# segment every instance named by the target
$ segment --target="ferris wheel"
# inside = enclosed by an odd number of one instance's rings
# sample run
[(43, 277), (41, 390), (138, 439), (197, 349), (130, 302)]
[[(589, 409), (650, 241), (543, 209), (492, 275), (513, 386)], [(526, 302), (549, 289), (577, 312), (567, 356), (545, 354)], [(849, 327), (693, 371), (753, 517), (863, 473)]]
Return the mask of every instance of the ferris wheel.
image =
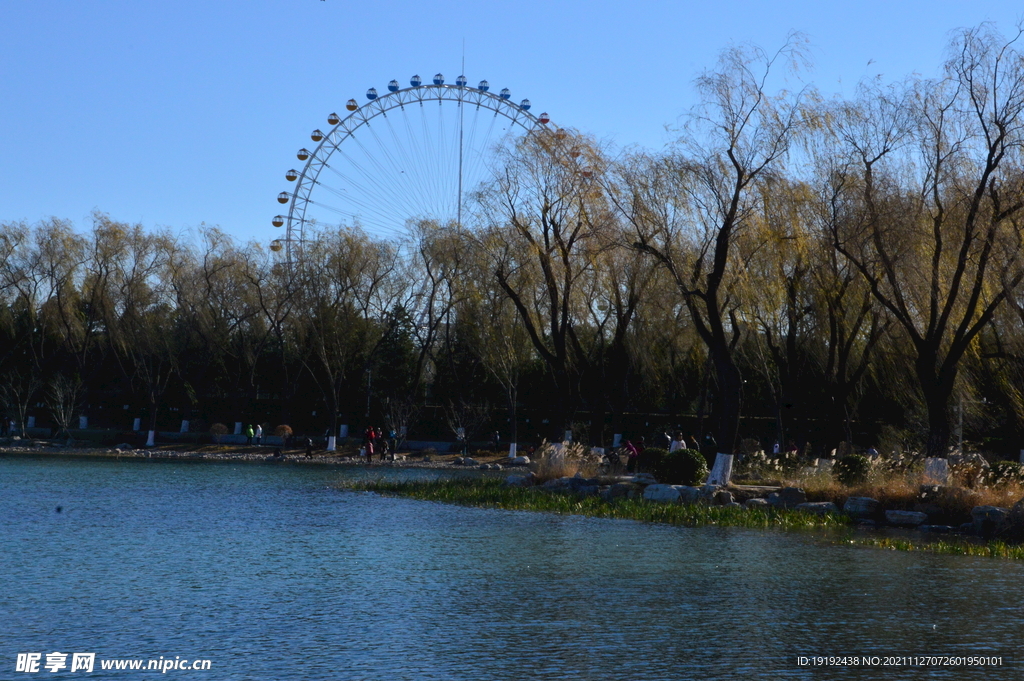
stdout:
[(286, 228), (285, 236), (270, 243), (274, 251), (284, 250), (289, 265), (300, 258), (305, 228), (318, 224), (346, 224), (356, 226), (377, 237), (398, 238), (408, 233), (409, 224), (419, 220), (462, 223), (465, 199), (492, 175), (491, 161), (525, 135), (548, 126), (549, 114), (532, 115), (529, 99), (513, 102), (509, 88), (493, 93), (486, 79), (471, 87), (464, 75), (448, 85), (440, 72), (427, 84), (417, 74), (404, 89), (393, 79), (382, 96), (372, 87), (367, 90), (364, 105), (350, 98), (345, 105), (347, 116), (332, 113), (327, 117), (328, 131), (314, 130), (310, 136), (316, 147), (299, 149), (297, 156), (304, 167), (287, 171), (286, 180), (296, 183), (293, 190), (280, 192), (277, 202), (288, 205), (287, 213), (274, 216), (272, 225)]

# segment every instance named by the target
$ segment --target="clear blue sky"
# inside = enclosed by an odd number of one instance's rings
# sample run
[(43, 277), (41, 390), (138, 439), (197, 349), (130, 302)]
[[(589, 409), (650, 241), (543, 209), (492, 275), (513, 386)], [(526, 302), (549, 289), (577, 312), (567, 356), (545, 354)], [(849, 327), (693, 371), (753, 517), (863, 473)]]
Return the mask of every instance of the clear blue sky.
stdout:
[(525, 96), (560, 125), (578, 128), (619, 145), (663, 146), (667, 131), (694, 102), (693, 80), (727, 46), (750, 41), (770, 50), (779, 47), (792, 29), (809, 37), (814, 68), (802, 75), (825, 93), (849, 92), (860, 79), (878, 74), (897, 80), (910, 73), (936, 74), (950, 30), (991, 20), (1009, 34), (1024, 10), (1020, 3), (947, 1), (771, 2), (679, 2), (640, 0), (361, 2), (338, 0), (177, 0), (168, 3), (133, 0), (5, 0), (0, 13), (0, 222), (61, 217), (86, 230), (92, 210), (105, 211), (115, 219), (183, 230), (211, 223), (242, 239), (266, 241), (281, 235), (269, 222), (281, 209), (274, 196), (290, 187), (282, 174), (299, 163), (294, 155), (331, 111), (342, 112), (346, 100), (396, 78), (404, 85), (412, 74), (458, 76), (465, 41), (466, 74), (472, 83), (486, 77), (494, 88), (509, 87), (516, 101)]

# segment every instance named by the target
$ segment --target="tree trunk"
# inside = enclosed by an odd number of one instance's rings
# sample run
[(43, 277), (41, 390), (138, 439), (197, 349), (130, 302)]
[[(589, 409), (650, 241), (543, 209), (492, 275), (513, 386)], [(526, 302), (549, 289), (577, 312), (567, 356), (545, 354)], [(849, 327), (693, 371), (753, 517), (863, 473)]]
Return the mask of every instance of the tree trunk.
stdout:
[(928, 416), (928, 435), (926, 445), (926, 456), (943, 458), (947, 457), (949, 441), (952, 431), (952, 415), (950, 403), (955, 382), (956, 370), (938, 368), (937, 353), (919, 352), (916, 364), (918, 379), (923, 390)]
[(742, 398), (742, 380), (740, 372), (734, 361), (728, 348), (714, 348), (712, 352), (718, 385), (717, 420), (718, 452), (728, 454), (734, 454), (736, 450), (736, 440), (738, 432)]

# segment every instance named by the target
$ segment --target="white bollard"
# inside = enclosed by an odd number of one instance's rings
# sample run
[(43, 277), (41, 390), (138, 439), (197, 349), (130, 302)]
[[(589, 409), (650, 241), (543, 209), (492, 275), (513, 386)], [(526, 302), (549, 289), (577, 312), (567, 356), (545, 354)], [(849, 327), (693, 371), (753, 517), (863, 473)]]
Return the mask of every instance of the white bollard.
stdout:
[(234, 435), (240, 435), (242, 432), (242, 422), (235, 422), (234, 429)]
[(79, 416), (79, 429), (83, 430), (88, 428), (88, 416)]
[(189, 431), (189, 421), (187, 420), (183, 420), (181, 421), (181, 425), (180, 432), (183, 433), (188, 433)]
[(327, 446), (326, 450), (331, 452), (336, 451), (336, 437), (332, 435), (328, 437)]
[(517, 448), (516, 443), (512, 442), (514, 443), (510, 443), (509, 448), (509, 455), (508, 453), (509, 458), (515, 458), (516, 456), (516, 450)]
[(27, 419), (27, 428), (34, 428), (36, 419), (35, 416), (28, 416)]
[(621, 444), (622, 435), (620, 434), (614, 434), (613, 439), (612, 447), (615, 448), (619, 447)]
[(339, 425), (339, 438), (348, 438), (349, 428), (347, 424)]
[(141, 418), (135, 418), (133, 424), (133, 431), (137, 431), (141, 430)]
[(148, 436), (146, 446), (151, 447), (155, 445), (155, 431), (152, 430), (148, 431)]
[(711, 485), (722, 486), (726, 485), (730, 482), (733, 464), (733, 455), (718, 453), (712, 470), (709, 475), (705, 484)]
[(564, 433), (564, 437), (563, 441), (568, 443), (572, 443), (573, 439), (572, 438), (572, 430), (566, 430)]

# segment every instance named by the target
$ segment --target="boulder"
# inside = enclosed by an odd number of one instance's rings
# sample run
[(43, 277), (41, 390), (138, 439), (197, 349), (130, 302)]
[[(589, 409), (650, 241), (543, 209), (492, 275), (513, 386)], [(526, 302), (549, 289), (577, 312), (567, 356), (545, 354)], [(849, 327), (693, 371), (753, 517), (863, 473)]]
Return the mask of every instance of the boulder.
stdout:
[(477, 466), (478, 462), (470, 457), (466, 457), (462, 460), (462, 464), (468, 466)]
[(754, 508), (767, 509), (770, 505), (767, 499), (761, 498), (751, 498), (746, 501), (744, 505), (749, 509)]
[(922, 480), (925, 484), (946, 485), (949, 480), (949, 462), (946, 458), (930, 457), (925, 459), (925, 466)]
[(768, 497), (768, 503), (772, 506), (778, 508), (789, 509), (806, 502), (806, 495), (803, 489), (794, 487), (787, 487), (772, 493)]
[(617, 499), (628, 498), (634, 498), (642, 493), (643, 487), (639, 485), (629, 482), (622, 482), (611, 485), (601, 496), (607, 501), (613, 501)]
[(527, 456), (516, 456), (508, 462), (508, 465), (514, 465), (518, 466), (523, 465), (530, 465), (530, 458)]
[(658, 483), (654, 476), (648, 473), (638, 473), (632, 477), (632, 482), (640, 484), (648, 485)]
[[(133, 450), (134, 446), (128, 443), (121, 443), (116, 445), (115, 449), (123, 451), (126, 450)], [(12, 439), (18, 439), (17, 437)]]
[(973, 525), (974, 533), (985, 538), (991, 538), (1000, 530), (1010, 515), (1010, 510), (1002, 507), (988, 506), (977, 506), (972, 509), (971, 513)]
[(849, 497), (846, 501), (843, 507), (843, 512), (855, 519), (875, 517), (879, 510), (880, 502), (870, 497)]
[(923, 524), (917, 527), (920, 532), (936, 533), (949, 533), (955, 530), (952, 526), (944, 525), (933, 525)]
[(689, 486), (676, 486), (680, 494), (679, 503), (686, 504), (695, 504), (699, 502), (701, 497), (701, 492), (700, 488)]
[(698, 501), (705, 504), (714, 505), (716, 497), (721, 488), (720, 486), (710, 484), (706, 484), (699, 488), (698, 489)]
[(732, 493), (728, 491), (724, 490), (720, 490), (716, 492), (714, 497), (715, 503), (719, 505), (727, 505), (733, 503), (734, 499)]
[(490, 470), (491, 468), (489, 464), (481, 464), (479, 467), (480, 470)]
[(650, 484), (644, 489), (643, 498), (648, 501), (668, 503), (674, 503), (679, 501), (680, 493), (676, 486), (664, 484)]
[(915, 504), (913, 510), (919, 512), (924, 513), (930, 517), (938, 517), (943, 515), (945, 511), (938, 503), (927, 502), (925, 503), (921, 503)]
[(912, 527), (916, 527), (926, 522), (928, 518), (927, 514), (913, 511), (895, 510), (887, 510), (885, 514), (886, 521), (892, 525)]
[(454, 466), (455, 465), (463, 465), (464, 463), (464, 458), (462, 457), (456, 457), (453, 461)]
[(733, 501), (728, 503), (724, 505), (724, 508), (743, 508), (743, 505), (738, 502)]
[(796, 505), (794, 510), (817, 515), (835, 514), (839, 514), (839, 508), (832, 502), (826, 501), (824, 502), (807, 502)]

